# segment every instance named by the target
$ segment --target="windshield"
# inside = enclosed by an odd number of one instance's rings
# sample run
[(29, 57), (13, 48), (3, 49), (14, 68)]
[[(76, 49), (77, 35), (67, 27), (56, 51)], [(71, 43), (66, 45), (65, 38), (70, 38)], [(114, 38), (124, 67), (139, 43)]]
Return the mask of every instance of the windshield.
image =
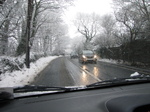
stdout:
[(0, 0), (0, 88), (5, 87), (22, 87), (26, 85), (30, 85), (52, 87), (84, 86), (103, 81), (121, 78), (128, 78), (135, 75), (150, 75), (150, 0)]
[(95, 54), (91, 51), (83, 51), (83, 55), (92, 55)]

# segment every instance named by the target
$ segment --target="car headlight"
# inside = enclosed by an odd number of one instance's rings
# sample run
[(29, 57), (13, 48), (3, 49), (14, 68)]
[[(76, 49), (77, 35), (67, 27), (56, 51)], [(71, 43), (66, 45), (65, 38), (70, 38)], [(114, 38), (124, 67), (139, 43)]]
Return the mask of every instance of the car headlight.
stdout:
[(86, 58), (86, 56), (82, 55), (83, 58)]
[(95, 56), (94, 54), (94, 58), (97, 58), (96, 54)]

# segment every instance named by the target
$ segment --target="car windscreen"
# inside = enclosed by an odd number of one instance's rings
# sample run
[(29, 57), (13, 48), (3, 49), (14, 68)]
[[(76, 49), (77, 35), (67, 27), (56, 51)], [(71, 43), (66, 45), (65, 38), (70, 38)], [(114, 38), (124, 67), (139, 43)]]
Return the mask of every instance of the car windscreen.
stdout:
[(95, 54), (91, 51), (83, 51), (83, 55), (93, 55)]
[[(130, 78), (130, 76), (143, 75), (150, 75), (150, 0), (0, 0), (0, 87), (18, 87), (28, 85), (55, 87), (61, 87), (89, 85), (97, 82), (117, 79), (120, 78)], [(32, 90), (33, 88), (28, 87)]]

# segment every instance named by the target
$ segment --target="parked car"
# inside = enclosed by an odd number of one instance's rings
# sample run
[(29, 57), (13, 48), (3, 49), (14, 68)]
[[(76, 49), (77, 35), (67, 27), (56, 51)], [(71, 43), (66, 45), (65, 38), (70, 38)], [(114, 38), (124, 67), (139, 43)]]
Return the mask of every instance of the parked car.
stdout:
[(79, 62), (81, 63), (92, 62), (97, 63), (97, 57), (95, 53), (93, 51), (89, 50), (83, 50), (79, 55)]

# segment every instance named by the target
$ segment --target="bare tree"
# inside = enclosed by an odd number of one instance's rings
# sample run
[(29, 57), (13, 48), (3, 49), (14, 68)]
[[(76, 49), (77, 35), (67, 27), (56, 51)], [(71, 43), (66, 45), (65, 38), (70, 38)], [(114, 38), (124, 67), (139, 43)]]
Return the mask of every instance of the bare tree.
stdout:
[(134, 5), (135, 8), (139, 11), (141, 16), (142, 16), (150, 22), (150, 10), (149, 12), (150, 5), (150, 1), (148, 0), (133, 0), (135, 1), (131, 0), (127, 1)]
[(114, 29), (116, 28), (115, 24), (116, 26), (116, 22), (112, 15), (105, 15), (102, 17), (101, 28), (102, 26), (103, 36), (105, 38), (104, 41), (106, 42), (103, 42), (107, 45), (104, 47), (111, 47), (115, 45), (114, 40), (115, 42), (114, 38), (115, 40), (114, 35)]
[(76, 19), (75, 21), (75, 25), (77, 26), (79, 33), (80, 33), (86, 38), (85, 43), (85, 44), (84, 48), (86, 49), (90, 49), (90, 45), (93, 38), (98, 34), (99, 26), (98, 21), (99, 23), (99, 16), (97, 16), (97, 15), (93, 13), (94, 14), (85, 14), (79, 13), (81, 14), (78, 14)]
[(122, 46), (121, 50), (123, 55), (123, 52), (126, 52), (126, 60), (131, 61), (129, 62), (134, 63), (134, 58), (136, 50), (135, 51), (136, 47), (131, 43), (136, 42), (138, 41), (143, 42), (140, 40), (148, 39), (150, 34), (150, 23), (149, 19), (150, 15), (150, 9), (149, 11), (150, 5), (149, 6), (150, 1), (148, 0), (116, 0), (114, 1), (115, 5), (115, 14), (116, 20), (119, 22), (117, 23), (122, 25), (119, 25), (124, 27), (120, 27), (121, 29), (121, 33), (119, 32), (115, 32), (115, 36), (118, 38), (123, 38), (124, 42), (123, 41)]
[(8, 41), (9, 37), (14, 37), (15, 39), (15, 36), (13, 34), (14, 31), (18, 25), (19, 21), (19, 17), (17, 16), (16, 15), (17, 11), (18, 13), (18, 7), (20, 3), (18, 0), (14, 0), (16, 1), (7, 1), (3, 2), (3, 4), (4, 5), (0, 6), (0, 46), (1, 44), (0, 49), (0, 54), (5, 55), (7, 53), (8, 47)]
[[(42, 25), (44, 23), (47, 21), (46, 14), (47, 16), (49, 12), (56, 12), (60, 14), (60, 9), (62, 13), (62, 7), (63, 9), (66, 5), (66, 4), (70, 3), (69, 4), (73, 1), (71, 0), (72, 1), (62, 0), (64, 1), (60, 0), (34, 0), (33, 5), (32, 17), (31, 22), (31, 31), (30, 42), (30, 46), (34, 45), (33, 44), (34, 39), (35, 41), (36, 34), (38, 31), (38, 30)], [(26, 44), (25, 45), (26, 40), (25, 42), (26, 34), (26, 29), (24, 30), (22, 30), (22, 35), (21, 40), (18, 46), (17, 50), (17, 54), (20, 55), (25, 53), (24, 49)], [(24, 23), (26, 26), (26, 19), (23, 20), (25, 20)], [(24, 26), (25, 28), (27, 27), (25, 26)], [(26, 18), (26, 15), (25, 16)]]
[[(41, 48), (39, 47), (41, 52), (44, 52), (45, 55), (51, 54), (55, 51), (59, 51), (58, 52), (62, 50), (63, 49), (62, 44), (64, 44), (66, 40), (67, 28), (64, 24), (61, 23), (63, 22), (60, 17), (60, 13), (54, 12), (47, 12), (49, 13), (47, 16), (46, 12), (43, 16), (47, 18), (45, 20), (44, 22), (39, 29), (35, 38), (34, 43), (32, 47), (32, 49), (34, 49), (38, 50), (37, 47), (39, 46), (41, 46)], [(41, 44), (38, 44), (37, 40), (38, 42), (39, 40)]]
[(122, 0), (116, 0), (114, 1), (116, 9), (115, 14), (117, 21), (124, 25), (126, 28), (127, 29), (126, 32), (127, 33), (130, 35), (129, 40), (129, 41), (133, 41), (139, 38), (147, 38), (149, 34), (150, 35), (149, 31), (150, 25), (149, 16), (150, 18), (150, 13), (149, 9), (150, 7), (149, 2), (150, 4), (149, 0), (130, 0), (126, 1)]
[(141, 29), (143, 26), (145, 20), (143, 20), (139, 14), (139, 13), (136, 9), (133, 4), (128, 4), (124, 5), (118, 12), (115, 12), (116, 20), (125, 26), (126, 30), (126, 34), (127, 33), (130, 35), (128, 41), (132, 42), (133, 41), (137, 39), (138, 38), (138, 34), (139, 34)]

